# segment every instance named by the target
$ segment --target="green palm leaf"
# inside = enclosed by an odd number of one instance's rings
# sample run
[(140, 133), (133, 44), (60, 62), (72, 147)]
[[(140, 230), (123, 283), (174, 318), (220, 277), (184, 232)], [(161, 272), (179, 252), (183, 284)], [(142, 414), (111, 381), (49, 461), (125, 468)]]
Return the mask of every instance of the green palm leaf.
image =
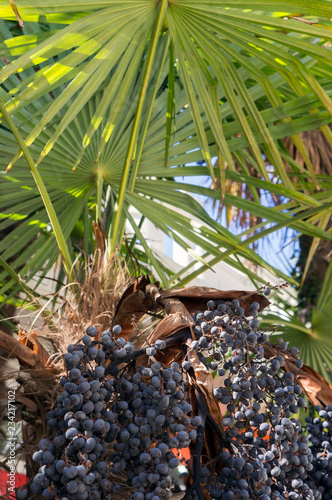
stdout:
[(317, 304), (311, 309), (311, 324), (304, 325), (297, 316), (297, 308), (289, 305), (292, 301), (293, 297), (279, 298), (278, 303), (280, 308), (278, 315), (270, 314), (264, 315), (262, 322), (263, 325), (271, 324), (280, 325), (277, 332), (284, 340), (289, 342), (291, 346), (297, 346), (300, 350), (302, 360), (320, 373), (327, 380), (331, 380), (332, 362), (332, 341), (330, 331), (330, 327), (332, 319), (332, 260), (328, 268), (318, 299)]
[[(135, 233), (133, 241), (140, 240), (147, 253), (148, 247), (140, 227), (130, 213), (130, 205), (192, 254), (205, 254), (199, 270), (221, 259), (240, 269), (242, 263), (230, 257), (234, 254), (279, 273), (256, 256), (249, 246), (256, 238), (236, 237), (215, 222), (192, 196), (203, 195), (232, 206), (240, 207), (274, 225), (267, 232), (286, 226), (318, 238), (332, 239), (320, 223), (330, 209), (331, 188), (321, 197), (311, 192), (326, 181), (314, 175), (308, 156), (305, 169), (289, 159), (280, 140), (288, 135), (300, 149), (299, 132), (326, 126), (331, 120), (332, 58), (328, 43), (332, 37), (329, 20), (332, 16), (331, 2), (302, 0), (241, 2), (180, 0), (157, 2), (153, 0), (106, 0), (102, 3), (81, 0), (75, 4), (62, 0), (56, 3), (19, 0), (17, 4), (21, 17), (26, 23), (22, 36), (13, 36), (4, 21), (0, 21), (1, 46), (0, 98), (38, 169), (65, 240), (70, 241), (74, 230), (96, 217), (101, 218), (113, 249), (120, 244), (128, 218)], [(2, 165), (10, 168), (2, 177), (2, 189), (0, 193), (1, 223), (7, 234), (0, 244), (0, 256), (10, 262), (14, 271), (30, 278), (44, 266), (44, 273), (56, 259), (58, 251), (47, 209), (30, 174), (20, 146), (11, 133), (13, 128), (1, 116), (0, 157)], [(270, 209), (259, 204), (237, 198), (226, 192), (226, 180), (249, 186), (252, 191), (262, 188), (285, 199), (285, 205)], [(195, 183), (177, 184), (173, 178), (179, 175), (209, 176), (222, 190), (203, 189)], [(282, 18), (280, 11), (318, 17), (319, 26)], [(164, 284), (170, 278), (151, 252), (149, 258)], [(12, 21), (14, 15), (7, 2), (0, 1), (3, 19)], [(79, 250), (88, 249), (90, 227), (86, 227)], [(0, 276), (7, 291), (13, 286), (4, 270)], [(248, 165), (258, 173), (255, 177), (248, 176)], [(187, 165), (198, 161), (206, 163), (195, 168)], [(41, 15), (44, 25), (37, 23)]]

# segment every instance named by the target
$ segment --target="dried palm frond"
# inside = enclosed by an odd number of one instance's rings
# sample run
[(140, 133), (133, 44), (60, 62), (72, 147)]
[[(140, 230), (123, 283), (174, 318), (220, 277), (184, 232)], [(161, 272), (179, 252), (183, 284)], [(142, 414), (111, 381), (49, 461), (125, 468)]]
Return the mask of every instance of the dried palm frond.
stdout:
[[(300, 133), (300, 135), (307, 152), (312, 163), (315, 174), (322, 175), (332, 175), (332, 145), (323, 133), (318, 130), (311, 130)], [(305, 162), (301, 154), (290, 137), (287, 137), (282, 140), (293, 159), (302, 166), (305, 166)], [(331, 124), (329, 128), (332, 128)]]

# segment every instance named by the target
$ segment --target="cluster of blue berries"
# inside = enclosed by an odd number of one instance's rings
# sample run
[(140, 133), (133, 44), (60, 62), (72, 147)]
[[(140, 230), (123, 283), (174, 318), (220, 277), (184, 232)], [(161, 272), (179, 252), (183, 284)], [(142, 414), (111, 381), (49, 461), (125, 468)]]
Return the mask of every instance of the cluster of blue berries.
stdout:
[[(219, 375), (213, 395), (225, 407), (225, 414), (222, 422), (225, 434), (232, 439), (232, 446), (223, 450), (220, 456), (223, 465), (221, 471), (216, 460), (215, 466), (205, 470), (202, 479), (212, 499), (230, 500), (236, 498), (240, 500), (254, 499), (265, 500), (283, 499), (300, 500), (311, 500), (322, 497), (313, 482), (311, 489), (305, 481), (313, 467), (312, 462), (313, 458), (308, 439), (302, 432), (302, 428), (295, 416), (307, 405), (301, 394), (301, 387), (297, 385), (293, 374), (284, 370), (285, 362), (283, 352), (287, 350), (287, 343), (280, 340), (276, 356), (266, 359), (264, 347), (268, 340), (268, 335), (260, 330), (257, 317), (260, 305), (256, 302), (252, 303), (246, 313), (237, 299), (227, 303), (211, 301), (207, 303), (207, 310), (203, 312), (198, 311), (194, 316), (196, 323), (195, 331), (197, 339), (190, 345), (207, 368)], [(296, 358), (300, 351), (294, 347), (291, 352)], [(304, 365), (299, 358), (296, 363), (299, 368)]]
[(313, 456), (312, 464), (313, 468), (310, 474), (311, 484), (316, 485), (321, 495), (322, 500), (330, 500), (332, 497), (332, 406), (328, 406), (324, 409), (319, 406), (315, 408), (317, 415), (315, 418), (306, 417), (306, 430), (307, 430)]
[[(121, 327), (117, 324), (112, 331), (102, 332), (101, 341), (94, 340), (98, 331), (93, 327), (88, 328), (80, 343), (69, 345), (65, 360), (68, 375), (59, 381), (64, 390), (58, 398), (57, 406), (47, 414), (47, 423), (51, 437), (40, 440), (39, 449), (32, 457), (40, 467), (31, 484), (31, 490), (34, 495), (41, 495), (46, 500), (109, 500), (119, 493), (122, 498), (131, 498), (135, 500), (171, 499), (174, 482), (170, 473), (180, 462), (172, 450), (187, 447), (196, 439), (196, 429), (200, 424), (200, 417), (192, 415), (192, 408), (186, 397), (186, 376), (178, 363), (174, 362), (167, 368), (152, 360), (149, 366), (136, 367), (126, 362), (122, 370), (115, 366), (111, 375), (105, 376), (106, 364), (131, 358), (135, 350), (134, 345), (121, 337)], [(152, 356), (165, 345), (161, 340), (154, 345), (147, 347), (145, 351), (148, 356)]]

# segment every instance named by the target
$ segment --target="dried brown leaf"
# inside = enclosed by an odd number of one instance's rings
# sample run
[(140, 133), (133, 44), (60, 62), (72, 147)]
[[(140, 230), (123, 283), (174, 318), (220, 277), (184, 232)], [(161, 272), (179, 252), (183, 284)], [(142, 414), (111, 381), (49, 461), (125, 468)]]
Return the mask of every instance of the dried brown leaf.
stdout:
[(33, 351), (19, 341), (15, 339), (8, 334), (0, 330), (0, 347), (6, 350), (9, 354), (14, 356), (18, 358), (22, 362), (33, 368), (36, 364), (36, 360)]
[(40, 370), (46, 370), (55, 374), (59, 373), (60, 368), (55, 366), (50, 360), (50, 356), (46, 349), (42, 345), (38, 337), (38, 333), (35, 331), (27, 335), (23, 334), (20, 330), (19, 335), (19, 341), (31, 350), (33, 351), (35, 359), (35, 369)]
[(126, 297), (122, 302), (115, 315), (113, 320), (112, 325), (119, 324), (122, 328), (122, 336), (126, 337), (131, 334), (135, 326), (143, 316), (149, 312), (154, 310), (155, 306), (151, 300), (150, 296), (146, 294), (141, 290), (137, 290)]
[(146, 286), (150, 284), (150, 278), (145, 275), (141, 275), (138, 277), (126, 288), (118, 302), (115, 312), (115, 317), (119, 313), (119, 309), (120, 310), (125, 299), (126, 299), (134, 293), (140, 290), (145, 293)]
[(106, 249), (106, 235), (100, 223), (93, 222), (92, 224), (96, 240), (96, 244), (95, 245), (97, 249), (98, 249), (102, 256), (104, 256)]
[(187, 288), (166, 290), (160, 292), (160, 302), (167, 298), (176, 297), (184, 304), (190, 314), (192, 314), (198, 310), (203, 311), (207, 308), (206, 304), (208, 300), (216, 300), (231, 301), (234, 299), (238, 299), (241, 305), (248, 314), (248, 309), (251, 303), (255, 301), (260, 304), (260, 310), (262, 310), (270, 304), (269, 300), (264, 296), (256, 292), (248, 291), (230, 290), (232, 291), (223, 291), (213, 288), (196, 286), (188, 287)]
[(213, 381), (211, 373), (204, 365), (199, 359), (197, 353), (194, 351), (189, 351), (188, 356), (195, 373), (196, 384), (203, 394), (210, 414), (214, 419), (217, 423), (220, 428), (222, 428), (222, 422), (220, 410), (218, 403), (216, 399), (213, 395)]
[(31, 399), (22, 395), (21, 394), (16, 392), (15, 395), (16, 400), (17, 402), (22, 404), (25, 406), (25, 410), (33, 414), (37, 415), (38, 413), (38, 405)]
[[(113, 316), (112, 326), (119, 324), (122, 328), (122, 335), (126, 338), (130, 335), (137, 324), (146, 313), (155, 313), (161, 309), (160, 305), (155, 301), (153, 295), (150, 293), (146, 293), (146, 291), (150, 285), (150, 281), (148, 277), (141, 275), (128, 287), (122, 295), (117, 305), (114, 317)], [(154, 289), (156, 289), (159, 295), (159, 289), (153, 284)]]
[(303, 391), (313, 404), (315, 405), (323, 406), (332, 405), (332, 386), (316, 371), (307, 365), (303, 365), (303, 368), (298, 368), (295, 363), (297, 358), (288, 349), (285, 353), (281, 351), (278, 345), (269, 343), (264, 346), (265, 357), (270, 358), (281, 354), (285, 360), (285, 369), (294, 374)]
[(9, 2), (14, 13), (18, 21), (20, 27), (23, 28), (24, 26), (23, 20), (22, 19), (20, 15), (17, 7), (14, 1), (15, 0), (9, 0)]
[(193, 324), (193, 320), (189, 325), (188, 321), (188, 317), (184, 317), (182, 313), (178, 312), (179, 313), (174, 313), (169, 315), (162, 319), (160, 323), (156, 327), (152, 333), (148, 338), (148, 343), (153, 344), (158, 339), (165, 339), (169, 337), (173, 334), (186, 328), (191, 326)]
[(328, 384), (326, 380), (317, 372), (309, 366), (305, 365), (300, 369), (296, 367), (295, 362), (289, 361), (287, 360), (285, 363), (286, 370), (292, 372), (296, 377), (304, 392), (313, 404), (316, 405), (323, 406), (332, 405), (332, 386)]

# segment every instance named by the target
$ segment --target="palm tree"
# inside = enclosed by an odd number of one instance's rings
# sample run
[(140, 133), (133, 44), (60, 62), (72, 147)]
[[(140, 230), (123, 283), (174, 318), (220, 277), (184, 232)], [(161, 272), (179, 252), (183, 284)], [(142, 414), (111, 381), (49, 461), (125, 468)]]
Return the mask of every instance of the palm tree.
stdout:
[[(80, 282), (84, 257), (89, 258), (98, 247), (93, 231), (93, 222), (98, 220), (106, 237), (109, 254), (121, 245), (127, 231), (128, 255), (140, 244), (139, 258), (148, 263), (164, 287), (184, 284), (207, 268), (222, 260), (242, 271), (244, 259), (287, 279), (281, 272), (264, 262), (249, 245), (279, 228), (288, 227), (309, 236), (330, 242), (332, 237), (324, 223), (331, 210), (331, 177), (317, 175), (300, 133), (319, 128), (330, 143), (332, 57), (330, 52), (332, 7), (329, 1), (208, 0), (131, 0), (96, 2), (60, 0), (56, 3), (22, 0), (16, 3), (25, 27), (19, 29), (11, 5), (1, 0), (0, 157), (4, 170), (1, 180), (0, 204), (1, 210), (0, 275), (2, 304), (21, 305), (16, 293), (22, 288), (32, 302), (37, 294), (27, 282), (33, 278), (40, 282), (61, 255), (59, 281)], [(245, 211), (269, 224), (267, 228), (249, 237), (246, 231), (237, 237), (213, 219), (194, 196), (202, 195)], [(178, 274), (172, 274), (151, 250), (141, 231), (146, 218), (193, 255), (193, 263)], [(261, 206), (258, 190), (265, 190), (285, 202), (273, 208)], [(229, 181), (250, 189), (252, 200), (246, 200), (226, 190)], [(287, 136), (304, 158), (303, 163), (292, 157), (282, 141)], [(214, 190), (198, 185), (200, 176), (210, 176)], [(252, 279), (260, 284), (260, 277), (248, 270)], [(140, 215), (140, 221), (134, 220), (132, 206)], [(188, 180), (180, 184), (175, 180), (181, 176)]]
[[(19, 13), (25, 24), (22, 29), (17, 26), (15, 13), (7, 2), (0, 2), (2, 17), (0, 24), (2, 67), (0, 72), (1, 98), (0, 159), (7, 171), (2, 175), (0, 199), (2, 213), (0, 250), (2, 305), (19, 305), (16, 292), (22, 288), (22, 278), (27, 281), (35, 276), (40, 282), (61, 254), (60, 281), (79, 279), (79, 259), (94, 253), (93, 220), (99, 220), (107, 237), (110, 254), (120, 244), (128, 228), (129, 254), (140, 242), (140, 259), (148, 263), (163, 285), (184, 284), (208, 267), (222, 260), (243, 271), (243, 260), (266, 267), (276, 275), (286, 277), (255, 254), (250, 245), (271, 232), (286, 226), (318, 241), (330, 242), (332, 237), (325, 223), (330, 213), (330, 176), (318, 175), (300, 133), (318, 128), (330, 144), (331, 99), (330, 2), (287, 1), (277, 4), (264, 1), (249, 2), (140, 0), (127, 2), (87, 3), (72, 4), (63, 0), (55, 5), (31, 1), (17, 3)], [(193, 263), (176, 275), (172, 274), (151, 250), (141, 230), (146, 218), (193, 255)], [(237, 237), (212, 219), (194, 195), (202, 195), (249, 213), (253, 220), (264, 221)], [(265, 190), (284, 202), (273, 208), (261, 206), (259, 190)], [(251, 200), (234, 195), (225, 188), (231, 182), (251, 192)], [(189, 179), (210, 176), (214, 189), (205, 188)], [(296, 148), (304, 161), (292, 157), (290, 147)], [(133, 218), (131, 206), (141, 215), (139, 222)], [(188, 178), (189, 182), (176, 183), (177, 176)], [(285, 149), (284, 136), (293, 145)], [(259, 277), (252, 271), (250, 276), (259, 283)], [(25, 284), (23, 288), (30, 297), (32, 292)], [(267, 222), (269, 228), (256, 233)]]

